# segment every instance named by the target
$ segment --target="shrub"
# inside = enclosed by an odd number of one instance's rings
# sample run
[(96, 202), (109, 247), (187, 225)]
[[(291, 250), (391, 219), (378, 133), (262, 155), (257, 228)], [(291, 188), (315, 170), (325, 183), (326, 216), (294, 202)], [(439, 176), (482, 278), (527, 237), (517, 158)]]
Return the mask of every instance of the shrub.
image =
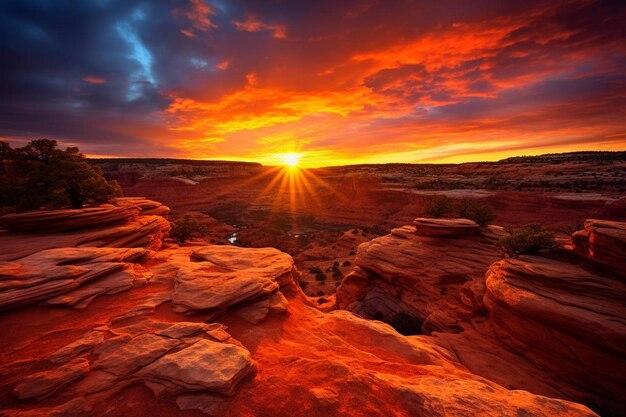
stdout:
[(324, 281), (328, 278), (327, 277), (325, 273), (320, 271), (320, 272), (315, 275), (315, 279), (318, 281)]
[(529, 224), (521, 227), (509, 230), (510, 235), (500, 238), (498, 242), (498, 246), (511, 256), (515, 257), (522, 254), (537, 254), (540, 250), (548, 249), (554, 246), (554, 234), (550, 231), (542, 226), (537, 224)]
[(483, 202), (472, 200), (467, 199), (463, 199), (460, 204), (459, 209), (459, 217), (466, 218), (474, 221), (479, 225), (483, 226), (494, 220), (495, 218), (492, 207), (489, 205)]
[(332, 276), (336, 279), (342, 279), (344, 276), (342, 272), (338, 270), (334, 272)]
[(324, 272), (320, 269), (320, 268), (316, 266), (309, 269), (309, 272), (312, 274), (316, 274)]
[(107, 202), (114, 197), (121, 196), (121, 189), (117, 181), (107, 181), (99, 167), (90, 165), (76, 147), (69, 147), (64, 150), (58, 149), (56, 140), (38, 139), (21, 148), (12, 149), (6, 142), (0, 142), (0, 158), (3, 165), (8, 168), (0, 168), (0, 205), (14, 207), (21, 210), (35, 209), (44, 206), (55, 208), (82, 208), (85, 204)]
[(342, 265), (344, 267), (346, 267), (351, 266), (351, 262), (348, 260), (347, 260), (343, 262)]
[(179, 243), (182, 243), (188, 240), (192, 237), (201, 237), (206, 235), (208, 231), (206, 225), (202, 223), (190, 215), (185, 215), (182, 219), (177, 221), (172, 224), (172, 228), (170, 232), (170, 236)]
[(432, 217), (437, 218), (441, 217), (452, 212), (454, 208), (453, 203), (451, 199), (445, 196), (435, 196), (430, 202), (427, 208), (427, 214)]

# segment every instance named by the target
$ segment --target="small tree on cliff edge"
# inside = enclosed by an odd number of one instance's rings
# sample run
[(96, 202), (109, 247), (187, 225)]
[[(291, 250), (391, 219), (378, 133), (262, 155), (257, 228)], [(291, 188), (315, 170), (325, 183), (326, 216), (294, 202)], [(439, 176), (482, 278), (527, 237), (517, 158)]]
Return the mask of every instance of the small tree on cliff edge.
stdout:
[(112, 198), (121, 195), (121, 189), (117, 181), (106, 181), (100, 168), (90, 165), (76, 147), (69, 147), (64, 150), (58, 149), (56, 140), (38, 139), (21, 148), (12, 149), (6, 142), (0, 142), (0, 206), (13, 206), (21, 210), (34, 209), (44, 206), (55, 208), (62, 208), (66, 207), (79, 208), (88, 203), (98, 203), (107, 202)]

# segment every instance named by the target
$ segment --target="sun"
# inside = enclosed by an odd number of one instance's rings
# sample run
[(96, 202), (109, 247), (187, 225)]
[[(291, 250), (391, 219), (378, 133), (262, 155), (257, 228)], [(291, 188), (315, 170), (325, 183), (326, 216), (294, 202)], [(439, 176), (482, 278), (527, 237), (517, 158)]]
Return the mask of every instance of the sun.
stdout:
[(298, 166), (299, 161), (301, 157), (301, 154), (297, 153), (286, 153), (279, 156), (283, 160), (284, 164), (290, 167), (294, 167)]

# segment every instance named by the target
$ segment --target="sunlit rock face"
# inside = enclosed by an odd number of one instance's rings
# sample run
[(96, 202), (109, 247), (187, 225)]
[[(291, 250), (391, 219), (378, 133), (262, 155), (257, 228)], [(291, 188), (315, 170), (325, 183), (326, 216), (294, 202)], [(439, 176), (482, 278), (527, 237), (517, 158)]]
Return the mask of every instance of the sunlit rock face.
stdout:
[(170, 224), (159, 212), (167, 214), (169, 208), (151, 200), (132, 198), (118, 199), (120, 206), (107, 205), (79, 209), (36, 211), (0, 216), (0, 227), (8, 230), (0, 233), (0, 261), (16, 260), (46, 249), (72, 247), (140, 247), (156, 250), (161, 247), (163, 238), (170, 231)]
[(162, 253), (157, 258), (166, 261), (166, 268), (173, 273), (174, 285), (172, 296), (172, 306), (175, 311), (185, 313), (202, 312), (215, 317), (234, 307), (245, 306), (238, 311), (245, 318), (254, 323), (261, 321), (272, 311), (280, 312), (286, 310), (286, 301), (280, 289), (292, 283), (297, 272), (292, 257), (273, 248), (241, 248), (233, 246), (206, 246), (193, 249), (185, 248)]
[(518, 259), (504, 259), (493, 264), (487, 272), (484, 302), (489, 314), (489, 323), (503, 345), (522, 356), (544, 371), (551, 372), (574, 389), (583, 392), (572, 396), (580, 396), (607, 412), (624, 413), (623, 396), (626, 362), (626, 286), (616, 275), (594, 272), (590, 267), (533, 256), (525, 256)]
[(338, 306), (368, 318), (374, 318), (393, 324), (401, 331), (413, 334), (435, 331), (460, 331), (462, 322), (477, 315), (483, 309), (482, 296), (484, 289), (484, 275), (488, 266), (502, 256), (491, 238), (478, 235), (479, 228), (474, 222), (464, 219), (416, 219), (416, 226), (406, 226), (392, 230), (391, 234), (373, 240), (359, 246), (355, 262), (358, 268), (344, 279), (337, 291)]
[[(565, 252), (555, 253), (559, 260), (535, 256), (523, 256), (518, 259), (504, 259), (493, 243), (503, 232), (493, 226), (465, 236), (449, 226), (466, 222), (415, 219), (422, 228), (407, 226), (394, 230), (390, 234), (363, 244), (359, 248), (354, 269), (343, 281), (337, 292), (337, 305), (361, 316), (386, 321), (401, 331), (431, 333), (436, 343), (453, 351), (458, 360), (474, 372), (509, 387), (583, 402), (607, 415), (623, 415), (625, 411), (622, 399), (626, 370), (626, 288), (616, 268), (625, 254), (621, 239), (625, 223), (587, 220), (584, 231), (574, 233), (575, 252), (585, 258), (578, 258)], [(424, 237), (424, 226), (436, 230), (437, 237)]]

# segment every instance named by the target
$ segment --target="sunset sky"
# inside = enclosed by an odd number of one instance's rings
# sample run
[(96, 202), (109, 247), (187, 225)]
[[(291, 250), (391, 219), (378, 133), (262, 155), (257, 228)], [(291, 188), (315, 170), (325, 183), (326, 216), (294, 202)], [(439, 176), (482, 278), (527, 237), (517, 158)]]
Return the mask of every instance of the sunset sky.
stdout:
[(15, 0), (0, 3), (0, 137), (16, 147), (33, 138), (46, 137), (59, 140), (64, 145), (78, 145), (88, 156), (158, 157), (248, 160), (274, 164), (279, 153), (300, 152), (303, 165), (314, 166), (369, 162), (455, 162), (499, 159), (510, 156), (581, 150), (626, 150), (626, 7), (623, 1), (444, 0), (432, 1), (351, 1), (347, 0), (277, 1), (203, 0), (151, 1), (120, 0), (66, 1)]

